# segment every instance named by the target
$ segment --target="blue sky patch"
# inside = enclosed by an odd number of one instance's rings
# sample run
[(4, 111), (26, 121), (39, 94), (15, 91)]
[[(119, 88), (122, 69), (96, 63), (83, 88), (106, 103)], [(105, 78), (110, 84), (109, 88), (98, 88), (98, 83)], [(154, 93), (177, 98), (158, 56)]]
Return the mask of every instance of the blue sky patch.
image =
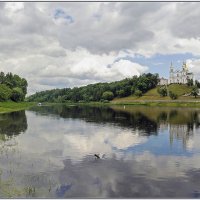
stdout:
[(74, 22), (74, 18), (73, 20), (72, 16), (68, 15), (64, 10), (60, 9), (56, 9), (54, 14), (54, 18), (57, 19), (61, 18), (65, 19), (68, 23), (73, 23)]
[(164, 77), (168, 78), (169, 76), (169, 68), (172, 62), (174, 67), (177, 68), (177, 69), (182, 67), (182, 63), (188, 59), (198, 59), (199, 57), (192, 55), (192, 53), (186, 53), (182, 54), (165, 54), (167, 55), (160, 54), (156, 54), (151, 57), (146, 57), (139, 54), (136, 54), (136, 55), (117, 58), (114, 62), (117, 62), (122, 59), (123, 60), (128, 60), (132, 62), (138, 63), (141, 65), (143, 65), (149, 67), (149, 68), (148, 72), (153, 73), (157, 73), (161, 76), (159, 77)]

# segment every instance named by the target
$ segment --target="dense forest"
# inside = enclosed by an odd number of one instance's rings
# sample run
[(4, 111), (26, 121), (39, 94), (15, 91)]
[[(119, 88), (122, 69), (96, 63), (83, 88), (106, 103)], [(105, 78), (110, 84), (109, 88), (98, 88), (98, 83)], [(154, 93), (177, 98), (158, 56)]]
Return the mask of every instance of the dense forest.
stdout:
[(99, 101), (104, 102), (109, 101), (116, 97), (125, 97), (134, 94), (137, 96), (141, 96), (142, 94), (155, 87), (158, 83), (159, 79), (158, 74), (154, 74), (148, 73), (140, 76), (134, 76), (131, 78), (127, 78), (120, 81), (113, 82), (109, 83), (98, 83), (80, 87), (68, 88), (48, 90), (40, 92), (38, 92), (32, 95), (27, 98), (27, 101), (36, 102), (63, 102), (61, 103), (70, 102), (82, 102)]
[(4, 72), (0, 72), (0, 101), (9, 101), (9, 100), (17, 102), (23, 101), (27, 92), (27, 88), (28, 84), (26, 80), (27, 79), (22, 78), (19, 76), (15, 74), (10, 73), (4, 74)]

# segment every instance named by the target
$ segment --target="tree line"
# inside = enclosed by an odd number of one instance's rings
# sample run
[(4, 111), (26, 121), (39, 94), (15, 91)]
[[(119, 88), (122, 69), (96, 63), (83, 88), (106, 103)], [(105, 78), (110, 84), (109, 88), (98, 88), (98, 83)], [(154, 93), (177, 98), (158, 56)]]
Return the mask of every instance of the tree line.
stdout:
[(19, 76), (15, 74), (10, 73), (4, 74), (4, 72), (0, 72), (0, 101), (9, 101), (9, 100), (17, 102), (23, 101), (25, 98), (26, 93), (27, 95), (27, 88), (28, 84), (26, 80), (27, 79), (22, 78)]
[(27, 101), (44, 102), (58, 102), (62, 103), (73, 102), (84, 102), (99, 101), (104, 102), (109, 101), (116, 97), (120, 97), (119, 98), (128, 96), (132, 94), (135, 94), (136, 96), (140, 96), (144, 93), (153, 88), (157, 85), (159, 81), (159, 77), (158, 74), (154, 74), (148, 73), (147, 74), (143, 74), (140, 76), (135, 76), (118, 81), (107, 83), (102, 83), (90, 84), (86, 86), (70, 88), (56, 89), (48, 90), (40, 92), (38, 92), (32, 95), (27, 98)]

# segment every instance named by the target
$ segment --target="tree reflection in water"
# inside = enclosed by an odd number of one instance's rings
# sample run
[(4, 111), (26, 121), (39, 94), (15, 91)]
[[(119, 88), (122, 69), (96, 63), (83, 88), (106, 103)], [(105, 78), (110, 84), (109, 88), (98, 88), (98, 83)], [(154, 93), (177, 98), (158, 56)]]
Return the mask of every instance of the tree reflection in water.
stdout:
[(1, 114), (0, 117), (0, 139), (4, 140), (4, 139), (8, 138), (6, 139), (12, 138), (12, 137), (20, 134), (26, 131), (27, 127), (28, 127), (27, 122), (27, 120), (26, 115), (24, 109), (23, 111), (19, 111), (15, 112)]

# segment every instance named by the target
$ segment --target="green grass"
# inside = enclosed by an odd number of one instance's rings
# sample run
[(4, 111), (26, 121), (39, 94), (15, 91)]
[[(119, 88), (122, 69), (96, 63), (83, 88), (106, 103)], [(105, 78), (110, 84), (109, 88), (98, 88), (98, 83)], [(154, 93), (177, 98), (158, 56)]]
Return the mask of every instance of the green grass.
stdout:
[(188, 85), (176, 84), (171, 84), (171, 86), (170, 84), (168, 88), (169, 90), (170, 91), (171, 91), (175, 93), (179, 96), (190, 93), (192, 91), (192, 87), (186, 86)]
[[(172, 84), (168, 86), (168, 90), (171, 91), (179, 96), (183, 96), (182, 95), (190, 93), (192, 89), (193, 88), (183, 84)], [(150, 90), (146, 93), (145, 92), (144, 96), (160, 96), (157, 91), (157, 89), (161, 86), (157, 86), (157, 87)]]
[(157, 93), (158, 85), (157, 87), (150, 90), (146, 93), (144, 94), (147, 96), (159, 96), (158, 91)]
[(31, 107), (35, 105), (36, 105), (36, 103), (26, 102), (21, 102), (17, 103), (13, 102), (0, 102), (0, 113), (10, 112), (15, 111), (23, 110)]

